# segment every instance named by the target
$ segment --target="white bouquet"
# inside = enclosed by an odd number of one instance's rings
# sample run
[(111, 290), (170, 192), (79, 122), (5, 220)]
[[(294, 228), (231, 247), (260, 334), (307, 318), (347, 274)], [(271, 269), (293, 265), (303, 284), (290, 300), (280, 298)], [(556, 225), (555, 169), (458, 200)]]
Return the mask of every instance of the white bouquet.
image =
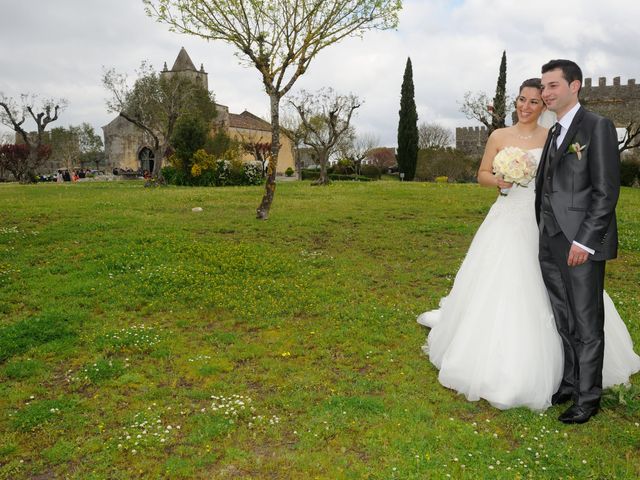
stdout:
[[(518, 147), (506, 147), (497, 154), (493, 161), (493, 173), (501, 175), (505, 182), (514, 183), (521, 186), (526, 187), (535, 176), (537, 167), (535, 159), (530, 153)], [(500, 194), (506, 195), (509, 189), (502, 189)]]

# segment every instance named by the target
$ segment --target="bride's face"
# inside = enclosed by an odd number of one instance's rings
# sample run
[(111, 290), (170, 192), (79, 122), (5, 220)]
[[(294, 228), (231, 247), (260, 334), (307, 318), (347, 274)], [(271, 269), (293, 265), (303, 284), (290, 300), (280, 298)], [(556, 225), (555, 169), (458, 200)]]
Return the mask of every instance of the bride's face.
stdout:
[(533, 87), (523, 87), (516, 100), (516, 110), (518, 118), (518, 121), (524, 124), (537, 122), (539, 117), (546, 108), (542, 99), (540, 89)]

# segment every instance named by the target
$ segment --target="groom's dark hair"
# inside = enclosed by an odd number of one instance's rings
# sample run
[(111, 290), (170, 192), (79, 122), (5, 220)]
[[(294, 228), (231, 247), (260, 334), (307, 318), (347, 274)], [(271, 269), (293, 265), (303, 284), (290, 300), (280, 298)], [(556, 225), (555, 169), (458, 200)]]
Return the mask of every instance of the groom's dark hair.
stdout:
[(583, 79), (582, 72), (579, 66), (574, 62), (570, 60), (562, 59), (556, 59), (548, 62), (542, 66), (542, 74), (557, 69), (561, 69), (565, 79), (569, 84), (576, 80), (580, 81), (581, 85)]

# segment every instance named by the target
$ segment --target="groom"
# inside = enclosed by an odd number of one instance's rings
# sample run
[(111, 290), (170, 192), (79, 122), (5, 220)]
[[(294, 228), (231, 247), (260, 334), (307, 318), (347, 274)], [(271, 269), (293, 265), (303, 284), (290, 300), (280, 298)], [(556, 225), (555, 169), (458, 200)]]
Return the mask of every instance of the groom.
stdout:
[(611, 121), (581, 107), (578, 98), (582, 83), (582, 72), (577, 64), (568, 60), (553, 60), (542, 66), (542, 97), (548, 108), (556, 113), (558, 121), (549, 132), (536, 178), (536, 216), (540, 229), (539, 261), (564, 349), (564, 370), (561, 385), (552, 398), (553, 405), (573, 400), (573, 404), (558, 419), (565, 423), (585, 423), (598, 412), (602, 388), (602, 374), (604, 351), (604, 329), (603, 286), (606, 260), (615, 258), (617, 253), (617, 234), (615, 210), (620, 188), (620, 174), (617, 132)]

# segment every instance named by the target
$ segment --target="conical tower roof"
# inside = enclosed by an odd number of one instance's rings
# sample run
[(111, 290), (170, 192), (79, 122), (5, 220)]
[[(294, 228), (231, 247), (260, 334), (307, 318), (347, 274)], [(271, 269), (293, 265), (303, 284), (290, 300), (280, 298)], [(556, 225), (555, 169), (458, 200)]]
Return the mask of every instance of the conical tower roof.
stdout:
[(192, 61), (184, 47), (181, 47), (180, 51), (175, 61), (171, 71), (176, 72), (188, 70), (193, 71), (198, 71)]

